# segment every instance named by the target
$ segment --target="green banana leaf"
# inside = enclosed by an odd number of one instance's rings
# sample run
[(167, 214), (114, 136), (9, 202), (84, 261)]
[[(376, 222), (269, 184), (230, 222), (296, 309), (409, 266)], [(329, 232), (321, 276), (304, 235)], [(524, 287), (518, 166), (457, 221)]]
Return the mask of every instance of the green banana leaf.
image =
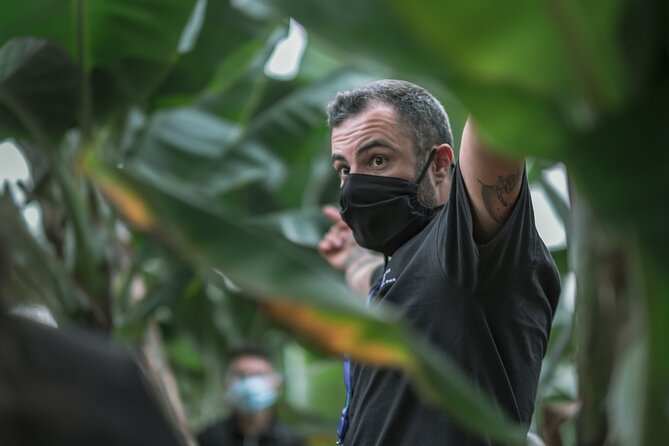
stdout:
[(42, 39), (26, 37), (12, 39), (0, 48), (0, 139), (12, 136), (21, 136), (37, 131), (48, 144), (50, 135), (59, 135), (76, 121), (76, 112), (78, 108), (79, 74), (76, 66), (61, 47)]
[(620, 107), (631, 88), (615, 33), (621, 13), (621, 2), (600, 1), (586, 7), (577, 1), (540, 3), (529, 1), (502, 3), (488, 0), (443, 2), (432, 0), (407, 1), (350, 0), (334, 3), (326, 1), (281, 0), (268, 2), (303, 23), (311, 33), (347, 55), (374, 60), (397, 69), (399, 74), (410, 79), (422, 75), (445, 84), (477, 118), (485, 132), (500, 148), (510, 153), (551, 157), (558, 157), (572, 132), (588, 125), (588, 119), (604, 111)]
[[(164, 77), (166, 69), (176, 60), (183, 31), (196, 4), (196, 0), (132, 0), (110, 1), (31, 0), (20, 2), (2, 1), (0, 20), (0, 43), (18, 36), (30, 36), (44, 38), (61, 45), (80, 66), (87, 75), (95, 71), (100, 83), (98, 93), (110, 101), (114, 97), (102, 88), (109, 87), (109, 77), (101, 72), (108, 72), (114, 76), (112, 84), (116, 93), (122, 93), (128, 97), (143, 94)], [(197, 35), (197, 30), (191, 30), (191, 34)]]

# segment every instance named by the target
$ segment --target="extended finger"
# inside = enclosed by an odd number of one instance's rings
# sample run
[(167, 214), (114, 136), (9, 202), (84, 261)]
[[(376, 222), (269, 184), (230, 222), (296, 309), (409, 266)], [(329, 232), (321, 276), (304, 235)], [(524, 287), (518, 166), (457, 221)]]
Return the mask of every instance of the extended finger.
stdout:
[(322, 209), (323, 214), (334, 223), (343, 223), (343, 221), (340, 214), (338, 209), (333, 206), (329, 205), (325, 205)]

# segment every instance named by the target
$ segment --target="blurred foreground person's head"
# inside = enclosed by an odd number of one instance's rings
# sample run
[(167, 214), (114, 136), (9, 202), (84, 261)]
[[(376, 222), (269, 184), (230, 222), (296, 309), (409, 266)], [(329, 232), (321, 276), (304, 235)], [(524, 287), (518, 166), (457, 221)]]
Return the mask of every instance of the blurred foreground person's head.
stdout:
[(8, 297), (6, 286), (10, 272), (9, 241), (0, 232), (0, 339), (0, 445), (23, 446), (143, 446), (147, 445), (182, 446), (182, 442), (168, 418), (156, 400), (143, 372), (129, 352), (114, 345), (107, 339), (74, 329), (55, 329), (5, 311)]

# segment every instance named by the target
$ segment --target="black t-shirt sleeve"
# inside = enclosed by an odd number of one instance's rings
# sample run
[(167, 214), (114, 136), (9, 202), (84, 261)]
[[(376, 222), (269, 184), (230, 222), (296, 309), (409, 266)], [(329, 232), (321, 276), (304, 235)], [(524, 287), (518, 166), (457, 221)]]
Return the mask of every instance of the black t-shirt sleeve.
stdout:
[(473, 232), (473, 212), (458, 162), (454, 171), (449, 201), (445, 210), (440, 217), (438, 246), (439, 258), (445, 274), (460, 287), (472, 293), (486, 292), (491, 283), (496, 283), (507, 274), (519, 274), (534, 263), (537, 237), (529, 187), (525, 173), (523, 173), (521, 187), (517, 201), (508, 219), (492, 240), (484, 245), (479, 245), (475, 242)]

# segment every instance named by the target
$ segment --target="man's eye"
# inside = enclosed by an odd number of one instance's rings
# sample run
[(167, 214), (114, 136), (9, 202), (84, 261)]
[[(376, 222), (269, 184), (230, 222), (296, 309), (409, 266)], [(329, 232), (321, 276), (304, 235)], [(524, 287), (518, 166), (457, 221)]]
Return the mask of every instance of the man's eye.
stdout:
[(381, 156), (375, 156), (372, 160), (372, 164), (377, 167), (383, 165), (385, 162), (385, 158)]
[(350, 170), (348, 167), (342, 167), (337, 170), (337, 171), (340, 177), (348, 175)]

